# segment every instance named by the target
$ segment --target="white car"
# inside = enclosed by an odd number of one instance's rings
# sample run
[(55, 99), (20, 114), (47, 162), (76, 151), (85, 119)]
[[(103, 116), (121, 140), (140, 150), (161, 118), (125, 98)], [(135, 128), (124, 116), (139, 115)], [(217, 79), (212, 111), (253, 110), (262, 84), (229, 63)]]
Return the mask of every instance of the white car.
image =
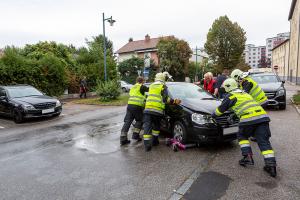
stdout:
[(129, 92), (129, 91), (133, 85), (126, 82), (127, 81), (122, 81), (121, 79), (120, 84), (121, 82), (121, 88), (123, 92)]

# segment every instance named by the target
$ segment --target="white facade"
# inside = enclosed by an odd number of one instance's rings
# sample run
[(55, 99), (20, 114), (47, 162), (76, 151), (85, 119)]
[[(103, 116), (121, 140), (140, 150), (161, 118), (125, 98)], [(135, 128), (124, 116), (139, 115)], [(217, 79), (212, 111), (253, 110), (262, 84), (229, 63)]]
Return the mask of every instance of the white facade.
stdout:
[[(205, 52), (203, 48), (199, 48), (198, 50), (197, 48), (197, 63), (201, 63), (202, 62), (204, 58), (208, 58), (209, 57), (207, 53)], [(189, 61), (194, 62), (196, 62), (196, 49), (192, 49), (193, 52), (191, 58), (190, 57)]]
[(274, 48), (287, 39), (291, 38), (290, 37), (290, 32), (285, 32), (287, 33), (280, 33), (276, 35), (278, 36), (271, 38), (267, 38), (266, 41), (266, 58), (270, 60), (272, 60), (272, 49)]
[(133, 57), (137, 57), (137, 54), (134, 52), (129, 52), (131, 53), (127, 53), (119, 54), (117, 58), (117, 63), (119, 63), (125, 60), (127, 60)]
[(252, 68), (258, 68), (261, 58), (265, 55), (262, 55), (264, 51), (265, 47), (266, 46), (256, 46), (252, 44), (247, 44), (245, 47), (244, 54), (245, 62)]

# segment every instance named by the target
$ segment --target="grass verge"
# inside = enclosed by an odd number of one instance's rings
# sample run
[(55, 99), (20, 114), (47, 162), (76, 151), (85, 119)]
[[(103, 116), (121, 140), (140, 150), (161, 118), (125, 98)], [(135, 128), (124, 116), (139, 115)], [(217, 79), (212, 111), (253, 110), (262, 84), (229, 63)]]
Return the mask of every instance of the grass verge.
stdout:
[(78, 99), (71, 102), (79, 104), (94, 105), (111, 106), (120, 106), (127, 105), (128, 100), (129, 96), (128, 94), (123, 94), (120, 96), (115, 100), (110, 101), (106, 102), (102, 102), (99, 97), (95, 98), (82, 99)]
[(300, 93), (299, 91), (297, 95), (296, 93), (293, 97), (293, 100), (295, 104), (300, 105)]

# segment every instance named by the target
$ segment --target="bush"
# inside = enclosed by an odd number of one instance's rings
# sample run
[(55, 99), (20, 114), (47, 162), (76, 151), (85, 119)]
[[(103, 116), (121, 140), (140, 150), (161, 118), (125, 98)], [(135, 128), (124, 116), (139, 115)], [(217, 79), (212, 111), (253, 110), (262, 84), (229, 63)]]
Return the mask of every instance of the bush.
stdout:
[(116, 80), (109, 80), (111, 81), (103, 82), (98, 82), (96, 89), (96, 94), (100, 96), (100, 101), (104, 101), (105, 102), (117, 99), (120, 95), (121, 93), (120, 86), (120, 82)]

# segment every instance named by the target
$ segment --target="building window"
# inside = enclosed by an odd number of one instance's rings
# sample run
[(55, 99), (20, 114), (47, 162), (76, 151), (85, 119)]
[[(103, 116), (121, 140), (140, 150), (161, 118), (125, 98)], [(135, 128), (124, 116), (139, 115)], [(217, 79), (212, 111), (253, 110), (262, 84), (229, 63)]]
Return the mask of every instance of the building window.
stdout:
[(251, 57), (248, 58), (251, 59)]
[(253, 53), (253, 55), (256, 55), (256, 53)]
[(271, 47), (271, 43), (270, 45), (267, 46), (270, 47)]
[(251, 61), (248, 62), (251, 63)]

